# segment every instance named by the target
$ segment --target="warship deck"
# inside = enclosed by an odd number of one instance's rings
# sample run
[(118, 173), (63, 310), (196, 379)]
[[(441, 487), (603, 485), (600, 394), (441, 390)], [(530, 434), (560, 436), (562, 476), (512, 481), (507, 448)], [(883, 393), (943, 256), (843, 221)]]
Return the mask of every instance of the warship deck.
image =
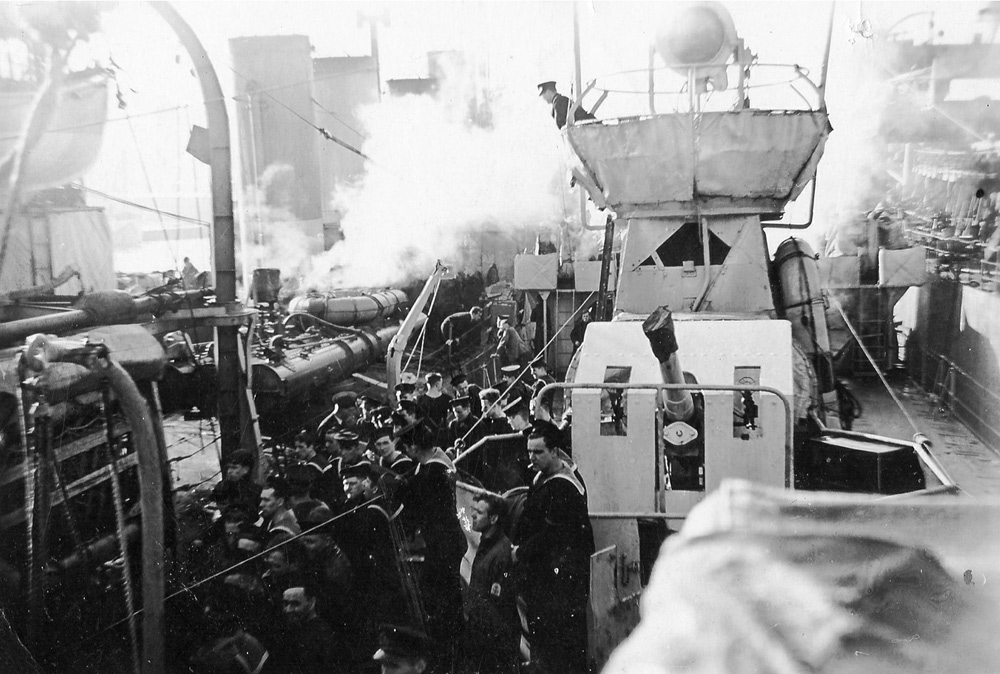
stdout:
[[(908, 379), (900, 379), (889, 383), (909, 414), (932, 443), (932, 452), (951, 477), (964, 492), (974, 497), (1000, 495), (1000, 451), (986, 444), (974, 435), (935, 398)], [(915, 431), (877, 377), (863, 377), (852, 380), (852, 391), (863, 407), (863, 414), (855, 421), (853, 430), (903, 439), (911, 439)]]

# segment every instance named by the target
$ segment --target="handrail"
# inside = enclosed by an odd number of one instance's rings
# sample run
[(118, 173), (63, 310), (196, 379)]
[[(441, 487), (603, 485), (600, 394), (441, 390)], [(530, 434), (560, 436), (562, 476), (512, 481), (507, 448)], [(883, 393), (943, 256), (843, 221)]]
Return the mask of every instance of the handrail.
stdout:
[(485, 436), (479, 440), (470, 447), (460, 453), (453, 459), (453, 463), (457, 464), (460, 461), (473, 452), (478, 450), (481, 446), (485, 445), (487, 441), (494, 440), (504, 440), (517, 438), (523, 435), (519, 432), (514, 432), (510, 433)]
[[(666, 88), (656, 89), (654, 74), (661, 71), (675, 72), (684, 65), (640, 68), (615, 72), (588, 81), (586, 91), (596, 90), (606, 94), (621, 94), (645, 97), (650, 111), (644, 114), (656, 114), (655, 96), (680, 96), (687, 93), (688, 83), (686, 78), (677, 84), (677, 88)], [(778, 86), (790, 86), (805, 79), (817, 100), (815, 104), (806, 101), (809, 110), (822, 110), (824, 105), (822, 85), (818, 85), (810, 79), (808, 70), (797, 64), (787, 63), (754, 63), (752, 68), (756, 71), (767, 69), (774, 71), (788, 70), (790, 75), (774, 81), (764, 81), (756, 83), (746, 81), (743, 86), (744, 93), (772, 88)], [(607, 81), (642, 74), (647, 76), (641, 89), (628, 86), (600, 85), (599, 80)], [(743, 67), (738, 63), (730, 63), (726, 68)], [(726, 91), (738, 97), (737, 89)]]
[(578, 383), (556, 382), (543, 387), (535, 397), (541, 397), (558, 389), (636, 390), (655, 390), (659, 392), (670, 390), (718, 391), (729, 392), (739, 392), (750, 391), (773, 394), (779, 398), (785, 409), (786, 424), (785, 431), (785, 488), (794, 489), (793, 475), (794, 471), (793, 442), (794, 419), (792, 406), (784, 393), (773, 387), (757, 385), (745, 385), (741, 386), (731, 385), (701, 384), (636, 384), (614, 383)]

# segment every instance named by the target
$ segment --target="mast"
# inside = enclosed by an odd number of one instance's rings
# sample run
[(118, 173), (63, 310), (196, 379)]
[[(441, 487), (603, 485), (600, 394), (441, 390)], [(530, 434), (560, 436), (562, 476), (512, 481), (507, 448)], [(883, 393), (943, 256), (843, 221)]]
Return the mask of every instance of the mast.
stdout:
[[(161, 1), (150, 3), (175, 32), (189, 55), (196, 70), (205, 101), (211, 154), (210, 159), (213, 211), (212, 237), (216, 295), (220, 305), (234, 308), (238, 306), (236, 290), (235, 234), (233, 213), (229, 122), (223, 93), (216, 73), (203, 46), (193, 31), (171, 4)], [(240, 371), (240, 349), (237, 325), (216, 326), (217, 373), (219, 392), (218, 410), (223, 460), (241, 446), (253, 448), (251, 424), (245, 423), (250, 417), (248, 403), (241, 391), (246, 385)]]

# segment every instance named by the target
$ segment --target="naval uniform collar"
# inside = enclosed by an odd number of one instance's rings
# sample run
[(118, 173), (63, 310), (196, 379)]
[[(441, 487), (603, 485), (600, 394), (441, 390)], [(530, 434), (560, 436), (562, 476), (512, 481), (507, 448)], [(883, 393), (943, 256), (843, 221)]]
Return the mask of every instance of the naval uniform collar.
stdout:
[(417, 469), (417, 473), (422, 466), (437, 463), (443, 465), (450, 472), (455, 470), (454, 464), (444, 451), (439, 448), (435, 448), (435, 450), (426, 461), (418, 462)]
[(571, 483), (580, 494), (582, 496), (586, 494), (586, 491), (582, 484), (573, 472), (573, 468), (564, 460), (560, 468), (551, 475), (545, 476), (540, 471), (536, 476), (534, 481), (537, 486), (543, 485), (552, 480), (559, 479), (563, 479)]

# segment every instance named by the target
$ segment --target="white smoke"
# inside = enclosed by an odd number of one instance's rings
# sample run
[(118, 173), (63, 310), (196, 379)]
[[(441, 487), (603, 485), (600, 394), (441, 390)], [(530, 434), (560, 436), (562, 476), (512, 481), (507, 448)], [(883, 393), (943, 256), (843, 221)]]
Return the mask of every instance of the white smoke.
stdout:
[[(309, 274), (312, 268), (308, 251), (315, 248), (315, 244), (304, 230), (302, 224), (290, 210), (293, 189), (294, 171), (290, 164), (276, 163), (267, 166), (255, 185), (245, 186), (242, 222), (246, 235), (246, 249), (240, 254), (250, 262), (250, 267), (279, 268), (284, 279), (301, 278)], [(243, 281), (249, 283), (249, 277)]]
[(470, 106), (467, 96), (444, 89), (437, 97), (413, 96), (387, 99), (362, 111), (368, 138), (362, 149), (367, 156), (366, 174), (360, 184), (341, 187), (334, 196), (335, 207), (344, 214), (341, 222), (344, 240), (313, 261), (314, 275), (306, 282), (312, 286), (377, 286), (398, 284), (428, 276), (437, 260), (454, 262), (460, 255), (465, 235), (484, 228), (512, 231), (560, 223), (563, 215), (562, 183), (566, 181), (563, 142), (544, 106), (530, 89), (519, 96), (490, 101), (491, 125), (486, 129), (469, 123)]

